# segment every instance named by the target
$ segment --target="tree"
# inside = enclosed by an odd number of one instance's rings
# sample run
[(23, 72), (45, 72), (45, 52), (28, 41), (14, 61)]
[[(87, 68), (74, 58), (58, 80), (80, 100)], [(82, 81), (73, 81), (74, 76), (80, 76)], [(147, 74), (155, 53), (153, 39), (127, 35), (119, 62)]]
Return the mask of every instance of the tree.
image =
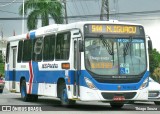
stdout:
[(154, 79), (155, 80), (160, 83), (160, 67), (159, 67), (155, 69), (153, 73)]
[(158, 71), (159, 71), (158, 69), (160, 66), (160, 53), (155, 49), (153, 49), (153, 50), (149, 52), (149, 57), (150, 69), (151, 77), (153, 77), (156, 81), (159, 81), (155, 79), (159, 79), (157, 78), (160, 77), (160, 75), (157, 74), (159, 74)]
[(0, 56), (0, 63), (3, 63), (3, 58), (1, 53)]
[[(40, 17), (41, 19), (42, 23), (42, 27), (43, 26), (49, 25), (49, 19), (50, 17), (54, 19), (55, 23), (59, 24), (63, 23), (63, 7), (61, 3), (60, 4), (59, 0), (28, 0), (24, 2), (24, 13), (25, 15), (28, 14), (27, 25), (28, 30), (32, 30), (37, 28), (38, 20)], [(19, 14), (22, 15), (23, 15), (23, 4), (22, 4), (19, 9)]]
[(1, 52), (0, 54), (0, 74), (4, 75), (4, 63), (3, 58)]

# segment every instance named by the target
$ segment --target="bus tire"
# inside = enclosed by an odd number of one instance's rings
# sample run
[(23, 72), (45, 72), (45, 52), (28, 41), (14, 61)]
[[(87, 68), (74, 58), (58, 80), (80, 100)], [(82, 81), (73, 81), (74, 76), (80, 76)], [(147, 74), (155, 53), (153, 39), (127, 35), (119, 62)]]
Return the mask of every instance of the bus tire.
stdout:
[(61, 105), (66, 107), (70, 107), (74, 105), (76, 101), (74, 100), (72, 100), (68, 99), (67, 90), (65, 83), (62, 83), (61, 87), (59, 88), (61, 89), (60, 92), (61, 96), (60, 94), (61, 98), (60, 96), (61, 104)]
[(36, 102), (38, 99), (38, 95), (29, 95), (29, 100), (33, 102)]
[(160, 101), (155, 101), (153, 102), (157, 105), (160, 105)]
[(3, 89), (0, 89), (0, 93), (3, 93)]
[(112, 108), (119, 109), (123, 107), (125, 105), (122, 103), (110, 103), (110, 105)]
[(27, 94), (26, 81), (24, 80), (23, 79), (20, 85), (20, 89), (21, 95), (22, 100), (26, 102), (29, 101), (29, 95)]

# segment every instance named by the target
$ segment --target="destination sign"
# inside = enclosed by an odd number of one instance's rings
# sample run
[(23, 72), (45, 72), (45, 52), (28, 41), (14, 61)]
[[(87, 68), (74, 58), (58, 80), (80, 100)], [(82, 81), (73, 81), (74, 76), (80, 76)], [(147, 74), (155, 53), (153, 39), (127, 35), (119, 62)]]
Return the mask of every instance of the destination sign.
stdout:
[(113, 67), (113, 63), (109, 62), (92, 62), (91, 64), (91, 68), (95, 69), (102, 68), (107, 68), (108, 69)]
[(85, 34), (86, 32), (89, 33), (99, 33), (114, 34), (127, 34), (140, 35), (141, 33), (142, 30), (143, 32), (143, 28), (139, 26), (129, 25), (115, 25), (111, 24), (107, 25), (93, 24), (91, 25), (86, 25), (85, 28)]

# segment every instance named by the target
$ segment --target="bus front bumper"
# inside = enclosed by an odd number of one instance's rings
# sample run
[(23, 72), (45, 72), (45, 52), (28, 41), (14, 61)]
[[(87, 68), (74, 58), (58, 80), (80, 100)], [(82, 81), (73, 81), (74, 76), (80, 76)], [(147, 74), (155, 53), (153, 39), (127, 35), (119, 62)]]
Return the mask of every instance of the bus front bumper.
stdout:
[(145, 88), (141, 90), (124, 91), (103, 91), (96, 89), (90, 89), (86, 87), (81, 86), (80, 89), (80, 100), (85, 101), (108, 101), (121, 100), (128, 101), (132, 100), (135, 101), (140, 100), (144, 101), (148, 100), (148, 88)]

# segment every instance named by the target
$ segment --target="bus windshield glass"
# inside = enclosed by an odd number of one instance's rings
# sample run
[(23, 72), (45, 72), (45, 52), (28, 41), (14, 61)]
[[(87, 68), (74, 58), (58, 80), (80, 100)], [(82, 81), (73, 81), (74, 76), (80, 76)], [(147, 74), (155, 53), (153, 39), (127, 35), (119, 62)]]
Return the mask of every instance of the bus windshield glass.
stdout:
[(85, 40), (85, 61), (86, 69), (93, 73), (97, 75), (139, 75), (145, 71), (147, 66), (146, 54), (145, 49), (145, 42), (144, 38), (140, 38), (136, 37), (137, 38), (131, 37), (117, 38), (115, 37), (86, 37)]

